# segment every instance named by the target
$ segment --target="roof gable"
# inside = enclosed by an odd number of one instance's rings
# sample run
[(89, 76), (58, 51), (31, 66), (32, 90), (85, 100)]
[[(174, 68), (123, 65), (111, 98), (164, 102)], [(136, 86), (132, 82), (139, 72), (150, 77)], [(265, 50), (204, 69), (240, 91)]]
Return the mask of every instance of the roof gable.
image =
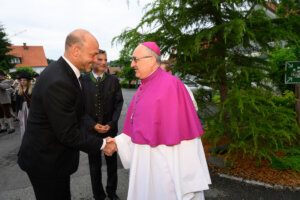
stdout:
[(15, 57), (21, 58), (21, 64), (18, 64), (14, 67), (21, 67), (25, 66), (38, 67), (48, 66), (47, 60), (45, 54), (43, 47), (44, 46), (27, 46), (25, 42), (23, 46), (7, 46), (12, 50), (6, 54), (17, 56)]

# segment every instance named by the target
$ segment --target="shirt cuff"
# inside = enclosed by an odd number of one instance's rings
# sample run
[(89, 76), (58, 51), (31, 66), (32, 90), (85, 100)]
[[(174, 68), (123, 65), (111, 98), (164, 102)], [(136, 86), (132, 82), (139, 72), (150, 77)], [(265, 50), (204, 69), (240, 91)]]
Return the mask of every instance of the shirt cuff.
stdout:
[(106, 145), (106, 139), (103, 139), (103, 143), (100, 149), (101, 150), (103, 150)]

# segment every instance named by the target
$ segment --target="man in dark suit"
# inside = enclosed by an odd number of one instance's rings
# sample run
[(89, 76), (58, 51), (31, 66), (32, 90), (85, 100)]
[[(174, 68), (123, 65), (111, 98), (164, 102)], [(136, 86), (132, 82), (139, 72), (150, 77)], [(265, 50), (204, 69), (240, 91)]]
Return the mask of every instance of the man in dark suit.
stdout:
[(109, 151), (111, 144), (100, 138), (94, 136), (88, 135), (80, 125), (81, 120), (84, 114), (81, 86), (78, 79), (80, 75), (80, 70), (90, 71), (92, 63), (96, 61), (99, 47), (98, 43), (94, 36), (87, 31), (79, 29), (72, 32), (68, 35), (66, 39), (64, 56), (57, 61), (52, 63), (41, 73), (40, 77), (36, 83), (32, 95), (31, 102), (31, 106), (27, 123), (27, 128), (24, 135), (18, 156), (18, 164), (28, 175), (34, 189), (35, 195), (38, 200), (71, 200), (70, 187), (70, 175), (77, 170), (79, 162), (79, 150), (89, 153), (92, 152)]
[[(97, 57), (97, 62), (93, 63), (93, 69), (90, 73), (83, 76), (81, 80), (85, 102), (86, 115), (84, 120), (85, 124), (85, 128), (89, 131), (89, 133), (97, 136), (101, 138), (110, 137), (116, 137), (118, 130), (118, 121), (122, 109), (123, 101), (122, 93), (119, 81), (116, 77), (105, 72), (107, 69), (107, 56), (105, 51), (99, 49), (99, 53)], [(102, 181), (101, 167), (102, 163), (100, 151), (88, 154), (92, 187), (95, 200), (104, 200), (106, 196), (103, 188)], [(107, 164), (107, 181), (106, 192), (110, 200), (117, 200), (120, 198), (116, 195), (117, 183), (117, 153), (115, 153), (111, 156), (104, 156)], [(100, 136), (99, 132), (102, 133)], [(98, 132), (95, 130), (98, 129)]]

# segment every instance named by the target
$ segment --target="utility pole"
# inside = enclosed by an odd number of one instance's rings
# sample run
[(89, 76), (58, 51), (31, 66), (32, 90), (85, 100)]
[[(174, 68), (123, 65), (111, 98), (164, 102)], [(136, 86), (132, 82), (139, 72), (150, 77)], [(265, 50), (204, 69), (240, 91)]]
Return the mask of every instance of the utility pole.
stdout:
[(297, 121), (299, 128), (300, 126), (300, 84), (295, 84), (295, 96), (296, 100), (295, 105), (295, 110), (297, 114)]
[(298, 61), (286, 61), (285, 68), (285, 84), (295, 84), (295, 99), (296, 97), (295, 105), (295, 109), (297, 116), (297, 121), (299, 128), (300, 126), (300, 62)]

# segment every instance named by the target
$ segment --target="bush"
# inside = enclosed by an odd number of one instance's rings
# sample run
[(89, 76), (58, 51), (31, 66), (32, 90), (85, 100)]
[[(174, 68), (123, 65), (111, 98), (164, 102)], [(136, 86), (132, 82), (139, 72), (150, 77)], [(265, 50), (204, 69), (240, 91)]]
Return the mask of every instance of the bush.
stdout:
[(31, 68), (33, 67), (18, 67), (16, 70), (16, 72), (20, 72), (24, 71), (28, 72), (31, 76), (33, 76), (37, 73)]
[(247, 90), (234, 89), (229, 92), (229, 97), (220, 107), (220, 111), (215, 119), (209, 121), (207, 125), (208, 129), (204, 137), (215, 145), (225, 139), (229, 147), (227, 157), (233, 156), (233, 163), (238, 154), (248, 154), (260, 164), (262, 158), (267, 159), (271, 161), (276, 152), (286, 149), (288, 145), (291, 145), (297, 141), (297, 136), (299, 136), (299, 131), (296, 120), (296, 114), (294, 110), (294, 102), (295, 98), (293, 92), (286, 92), (284, 96), (278, 96), (258, 88), (251, 88)]
[(287, 89), (284, 93), (284, 95), (278, 95), (274, 96), (273, 101), (277, 106), (283, 106), (287, 108), (294, 109), (295, 109), (295, 96), (293, 92), (288, 90)]
[(294, 147), (289, 149), (288, 148), (287, 154), (281, 158), (282, 157), (274, 156), (272, 159), (270, 166), (276, 169), (281, 170), (288, 170), (292, 169), (297, 171), (300, 172), (300, 147)]
[(121, 88), (135, 88), (136, 85), (134, 84), (129, 84), (127, 80), (126, 79), (120, 82)]
[(37, 73), (31, 68), (33, 67), (18, 67), (15, 72), (10, 72), (10, 74), (13, 79), (16, 79), (16, 74), (21, 72), (24, 71), (28, 72), (31, 76), (32, 77), (33, 77), (39, 73)]
[(127, 83), (119, 83), (121, 84), (121, 88), (130, 88), (130, 85)]

